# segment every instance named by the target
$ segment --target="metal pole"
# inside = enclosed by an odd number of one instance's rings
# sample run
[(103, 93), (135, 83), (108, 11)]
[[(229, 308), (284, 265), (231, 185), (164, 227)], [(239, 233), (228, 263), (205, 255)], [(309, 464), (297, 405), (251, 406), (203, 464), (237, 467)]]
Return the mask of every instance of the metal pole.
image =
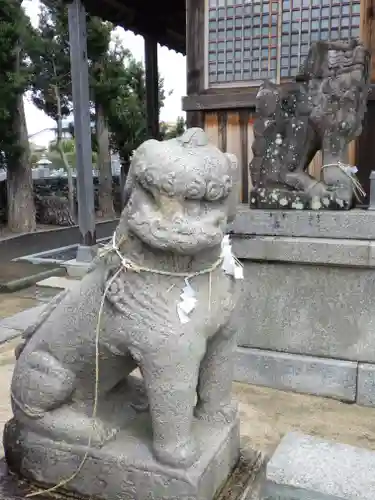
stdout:
[(74, 110), (74, 124), (76, 148), (76, 155), (78, 214), (78, 221), (81, 235), (81, 239), (77, 254), (76, 260), (82, 262), (90, 262), (93, 258), (96, 251), (95, 214), (92, 160), (89, 85), (87, 51), (86, 16), (86, 12), (80, 0), (73, 0), (68, 7), (70, 51), (72, 87)]

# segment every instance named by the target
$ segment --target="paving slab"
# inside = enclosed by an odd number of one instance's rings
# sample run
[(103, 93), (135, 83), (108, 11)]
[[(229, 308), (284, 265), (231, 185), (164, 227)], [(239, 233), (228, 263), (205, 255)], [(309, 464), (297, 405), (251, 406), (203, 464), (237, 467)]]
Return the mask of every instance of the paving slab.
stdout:
[(5, 328), (15, 330), (22, 332), (38, 319), (39, 316), (47, 305), (43, 304), (37, 306), (30, 309), (25, 310), (14, 315), (4, 319), (0, 321), (0, 328)]
[(4, 319), (14, 315), (20, 312), (31, 308), (40, 304), (40, 302), (33, 296), (21, 297), (23, 296), (15, 296), (13, 292), (8, 294), (0, 294), (0, 321)]
[(263, 495), (263, 500), (375, 500), (375, 452), (343, 444), (326, 441), (322, 439), (298, 433), (292, 432), (284, 437), (266, 467), (266, 480)]
[[(13, 298), (18, 297), (23, 299), (26, 298), (33, 298), (37, 303), (33, 304), (30, 307), (33, 305), (38, 305), (38, 303), (46, 302), (50, 302), (57, 294), (61, 293), (61, 289), (59, 288), (46, 287), (34, 285), (33, 286), (11, 293), (13, 294), (8, 294), (8, 298)], [(0, 297), (3, 299), (3, 296)], [(10, 314), (6, 315), (9, 316)]]
[(61, 289), (70, 289), (76, 286), (77, 280), (75, 279), (69, 279), (65, 277), (56, 276), (52, 276), (37, 283), (37, 286), (42, 287), (54, 288)]
[(20, 336), (20, 331), (12, 328), (8, 328), (6, 327), (0, 326), (0, 345), (13, 339), (19, 336)]

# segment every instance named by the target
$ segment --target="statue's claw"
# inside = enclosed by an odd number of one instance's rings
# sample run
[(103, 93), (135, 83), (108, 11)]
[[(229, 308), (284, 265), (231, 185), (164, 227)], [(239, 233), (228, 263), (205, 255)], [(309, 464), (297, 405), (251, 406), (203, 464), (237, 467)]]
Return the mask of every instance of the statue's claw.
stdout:
[(194, 439), (190, 437), (188, 440), (176, 443), (163, 445), (157, 444), (154, 445), (154, 451), (155, 455), (160, 462), (176, 468), (187, 468), (193, 465), (196, 461), (199, 455), (199, 450)]

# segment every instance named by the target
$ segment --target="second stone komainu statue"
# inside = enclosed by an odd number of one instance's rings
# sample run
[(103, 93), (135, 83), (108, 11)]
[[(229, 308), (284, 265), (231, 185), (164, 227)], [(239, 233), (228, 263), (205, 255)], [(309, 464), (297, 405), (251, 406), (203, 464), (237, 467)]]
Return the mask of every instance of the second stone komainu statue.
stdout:
[[(226, 478), (238, 459), (239, 446), (237, 410), (231, 401), (232, 370), (235, 336), (229, 325), (235, 302), (234, 295), (236, 278), (242, 278), (241, 266), (231, 253), (230, 242), (224, 235), (227, 223), (234, 216), (238, 192), (236, 159), (209, 145), (203, 129), (189, 129), (182, 137), (162, 142), (148, 140), (135, 151), (126, 186), (126, 204), (111, 244), (102, 249), (90, 272), (72, 290), (64, 292), (51, 303), (36, 325), (25, 332), (23, 344), (16, 350), (17, 359), (11, 389), (14, 418), (6, 425), (4, 436), (6, 459), (11, 470), (40, 485), (105, 499), (189, 499), (210, 500)], [(135, 368), (140, 368), (141, 377), (132, 375)]]
[[(349, 164), (349, 144), (360, 136), (367, 103), (370, 80), (370, 53), (357, 39), (346, 41), (319, 41), (312, 44), (295, 83), (276, 85), (270, 82), (264, 82), (257, 95), (257, 118), (254, 124), (254, 141), (252, 147), (254, 155), (250, 168), (253, 187), (250, 197), (250, 207), (260, 209), (319, 209), (347, 210), (352, 208), (355, 200), (362, 202), (365, 194), (355, 174), (358, 168)], [(309, 172), (310, 165), (320, 150), (322, 160), (321, 169), (312, 176)]]

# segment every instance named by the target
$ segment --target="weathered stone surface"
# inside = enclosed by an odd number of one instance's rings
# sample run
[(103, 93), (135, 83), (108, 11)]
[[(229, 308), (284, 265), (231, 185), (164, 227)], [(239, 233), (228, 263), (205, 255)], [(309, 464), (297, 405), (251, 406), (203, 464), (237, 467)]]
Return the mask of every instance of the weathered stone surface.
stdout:
[[(208, 424), (201, 421), (194, 422), (194, 432), (203, 451), (199, 460), (192, 466), (186, 469), (177, 469), (165, 466), (156, 461), (151, 451), (152, 447), (151, 422), (148, 415), (143, 413), (125, 430), (121, 431), (114, 441), (106, 444), (101, 448), (91, 450), (81, 473), (66, 488), (74, 491), (86, 498), (95, 498), (127, 500), (131, 499), (144, 500), (211, 500), (224, 484), (238, 461), (240, 441), (238, 420), (226, 426)], [(32, 482), (48, 485), (55, 485), (74, 474), (85, 453), (85, 446), (75, 447), (72, 452), (66, 444), (56, 442), (44, 437), (27, 432), (27, 445), (17, 445), (26, 434), (11, 421), (6, 427), (5, 436), (16, 445), (7, 451), (6, 458), (11, 467), (14, 461), (19, 468), (18, 455), (22, 454), (21, 474)]]
[(37, 283), (37, 286), (42, 287), (60, 289), (69, 289), (75, 286), (75, 280), (66, 278), (67, 277), (59, 276), (54, 276), (49, 278), (48, 278), (41, 281)]
[(373, 300), (375, 293), (375, 270), (371, 269), (333, 266), (302, 265), (295, 262), (287, 263), (272, 263), (244, 261), (244, 268), (246, 276), (233, 318), (234, 327), (238, 333), (238, 342), (240, 346), (315, 356), (375, 363), (375, 314)]
[[(235, 468), (232, 474), (222, 490), (216, 500), (261, 500), (260, 491), (265, 475), (265, 460), (261, 453), (246, 447), (242, 452)], [(20, 481), (17, 476), (9, 473), (4, 459), (0, 459), (0, 500), (20, 500), (25, 498), (29, 493), (34, 492), (37, 488), (31, 488), (27, 481)], [(43, 500), (50, 499), (52, 495), (46, 494), (39, 494), (38, 499)], [(218, 475), (216, 469), (215, 475), (212, 479), (213, 484), (217, 481)]]
[(77, 278), (77, 279), (81, 278), (89, 272), (91, 264), (88, 262), (77, 261), (77, 259), (73, 259), (65, 262), (61, 265), (66, 269), (67, 273), (70, 278)]
[(357, 395), (357, 404), (365, 406), (375, 406), (375, 364), (363, 363), (359, 363), (358, 368)]
[(28, 328), (30, 324), (37, 320), (37, 319), (44, 309), (46, 305), (41, 305), (25, 310), (14, 315), (4, 319), (0, 321), (0, 327), (16, 330), (22, 332)]
[[(209, 145), (206, 135), (202, 129), (189, 129), (182, 137), (161, 143), (154, 140), (146, 141), (134, 154), (125, 190), (126, 205), (111, 244), (101, 252), (88, 274), (71, 289), (59, 294), (35, 323), (26, 330), (23, 342), (16, 351), (17, 358), (11, 389), (14, 418), (4, 432), (4, 446), (10, 470), (50, 486), (79, 470), (80, 474), (65, 485), (66, 490), (108, 499), (149, 498), (162, 499), (210, 500), (225, 479), (238, 457), (237, 408), (230, 402), (236, 337), (229, 323), (235, 303), (235, 270), (240, 268), (231, 254), (230, 244), (224, 236), (228, 220), (235, 216), (237, 165), (234, 158)], [(138, 366), (142, 374), (141, 379), (130, 376)], [(191, 310), (181, 310), (183, 306), (192, 306)]]
[[(38, 230), (32, 233), (26, 233), (18, 234), (2, 240), (0, 247), (0, 261), (7, 265), (11, 259), (18, 259), (27, 255), (33, 255), (41, 253), (47, 254), (55, 253), (54, 250), (64, 247), (71, 246), (77, 246), (77, 242), (80, 241), (80, 231), (78, 226)], [(111, 237), (118, 223), (119, 218), (109, 220), (96, 222), (96, 234), (98, 243), (102, 239)]]
[(356, 399), (357, 363), (348, 361), (321, 358), (247, 348), (237, 348), (234, 376), (235, 381), (284, 390), (291, 390), (297, 392), (329, 397), (353, 403)]
[(19, 336), (21, 331), (10, 328), (8, 328), (0, 326), (0, 344), (2, 344)]
[(340, 210), (349, 208), (349, 203), (345, 200), (336, 200), (334, 194), (321, 198), (317, 196), (311, 197), (310, 193), (299, 191), (295, 191), (271, 187), (261, 187), (259, 188), (252, 188), (250, 196), (250, 208), (257, 209), (275, 209), (288, 210), (292, 209), (299, 210)]
[(233, 238), (233, 246), (235, 253), (238, 258), (249, 260), (257, 260), (271, 262), (286, 262), (303, 264), (334, 265), (357, 267), (375, 267), (375, 260), (371, 257), (372, 247), (372, 242), (361, 240), (344, 240), (324, 238), (308, 238), (280, 236), (260, 236), (246, 237)]
[[(250, 204), (253, 208), (330, 209), (347, 209), (352, 206), (353, 196), (360, 197), (361, 189), (356, 182), (352, 169), (347, 164), (347, 144), (360, 135), (366, 106), (369, 83), (369, 69), (370, 53), (356, 40), (333, 42), (319, 41), (312, 44), (301, 72), (297, 77), (294, 85), (277, 85), (265, 81), (257, 94), (257, 119), (254, 124), (253, 159), (250, 166), (250, 171), (254, 188), (250, 196)], [(321, 149), (323, 158), (322, 179), (314, 179), (308, 172), (308, 168), (316, 153)]]
[(233, 223), (228, 226), (228, 230), (235, 235), (262, 236), (278, 236), (339, 239), (375, 240), (375, 211), (359, 210), (355, 209), (347, 212), (304, 211), (294, 210), (287, 211), (275, 210), (254, 210), (244, 207), (240, 207)]
[(267, 465), (266, 474), (266, 482), (263, 493), (263, 500), (373, 500), (375, 496), (375, 452), (329, 441), (297, 433), (289, 433), (283, 439)]

